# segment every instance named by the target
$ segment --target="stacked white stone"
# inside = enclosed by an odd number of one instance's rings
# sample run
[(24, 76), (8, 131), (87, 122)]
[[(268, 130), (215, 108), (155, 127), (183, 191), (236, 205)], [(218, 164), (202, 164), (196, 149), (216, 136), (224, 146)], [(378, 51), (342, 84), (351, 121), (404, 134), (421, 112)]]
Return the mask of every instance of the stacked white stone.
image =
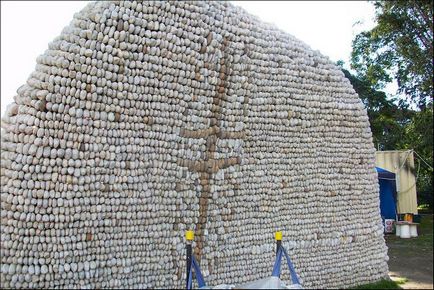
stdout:
[(372, 139), (366, 110), (343, 73), (328, 59), (293, 37), (259, 20), (227, 2), (101, 2), (91, 4), (75, 15), (73, 21), (37, 60), (36, 68), (9, 107), (2, 122), (1, 165), (1, 287), (26, 288), (178, 288), (183, 287), (185, 278), (184, 231), (192, 228), (196, 231), (195, 252), (209, 284), (245, 282), (269, 276), (274, 258), (273, 232), (280, 229), (284, 234), (283, 244), (288, 250), (305, 287), (344, 287), (375, 281), (387, 275), (387, 252), (382, 233)]

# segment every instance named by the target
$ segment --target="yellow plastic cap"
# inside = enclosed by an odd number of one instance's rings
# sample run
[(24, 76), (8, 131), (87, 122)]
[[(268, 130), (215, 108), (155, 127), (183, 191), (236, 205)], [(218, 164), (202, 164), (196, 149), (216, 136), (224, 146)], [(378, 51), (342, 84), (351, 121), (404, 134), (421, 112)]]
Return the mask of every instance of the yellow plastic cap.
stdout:
[(188, 230), (185, 234), (186, 240), (190, 241), (194, 240), (194, 231)]
[(279, 241), (282, 240), (282, 232), (281, 231), (277, 231), (275, 234), (275, 240)]

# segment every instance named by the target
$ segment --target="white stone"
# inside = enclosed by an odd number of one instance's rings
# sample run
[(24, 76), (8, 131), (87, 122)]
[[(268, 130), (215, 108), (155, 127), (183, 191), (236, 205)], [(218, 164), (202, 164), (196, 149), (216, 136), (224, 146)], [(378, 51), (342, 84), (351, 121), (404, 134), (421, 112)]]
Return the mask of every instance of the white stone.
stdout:
[[(185, 229), (195, 229), (196, 239), (192, 246), (200, 252), (201, 264), (208, 285), (239, 284), (268, 276), (274, 260), (275, 248), (273, 232), (283, 231), (283, 241), (305, 288), (346, 288), (375, 281), (387, 276), (387, 256), (378, 209), (378, 189), (372, 140), (366, 110), (339, 68), (328, 59), (293, 37), (259, 20), (227, 2), (117, 2), (99, 1), (78, 12), (71, 23), (37, 60), (38, 66), (21, 88), (2, 120), (1, 149), (2, 195), (1, 228), (1, 286), (12, 288), (182, 288), (185, 281)], [(317, 278), (323, 269), (332, 269), (321, 279)], [(202, 231), (198, 231), (200, 220), (205, 222)], [(344, 219), (337, 213), (348, 212)]]

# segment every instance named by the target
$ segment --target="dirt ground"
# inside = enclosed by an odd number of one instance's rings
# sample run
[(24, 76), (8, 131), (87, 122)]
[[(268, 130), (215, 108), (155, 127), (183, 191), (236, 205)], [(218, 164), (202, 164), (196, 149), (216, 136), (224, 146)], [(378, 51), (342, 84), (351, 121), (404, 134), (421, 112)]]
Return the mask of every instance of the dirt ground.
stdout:
[(422, 222), (419, 226), (418, 231), (419, 237), (407, 239), (402, 239), (394, 235), (388, 235), (385, 237), (388, 248), (389, 260), (389, 276), (396, 281), (403, 280), (407, 281), (399, 286), (405, 289), (433, 289), (433, 214), (422, 215)]

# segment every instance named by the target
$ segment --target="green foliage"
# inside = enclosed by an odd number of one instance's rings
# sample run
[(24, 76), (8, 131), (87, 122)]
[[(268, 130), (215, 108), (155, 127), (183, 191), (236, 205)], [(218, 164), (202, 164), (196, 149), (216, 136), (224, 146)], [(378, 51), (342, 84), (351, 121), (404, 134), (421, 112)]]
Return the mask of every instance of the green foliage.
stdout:
[[(432, 164), (433, 158), (432, 147), (433, 149), (433, 107), (432, 103), (419, 111), (412, 110), (405, 106), (396, 105), (396, 99), (388, 99), (384, 92), (372, 88), (369, 80), (355, 76), (348, 71), (342, 68), (342, 64), (341, 60), (338, 64), (347, 78), (348, 78), (364, 104), (367, 110), (375, 147), (378, 150), (394, 150), (413, 149), (419, 154), (430, 164)], [(416, 166), (418, 201), (419, 204), (429, 204), (432, 209), (433, 205), (433, 179), (432, 170), (424, 164), (416, 156)]]
[[(398, 148), (410, 148), (415, 150), (427, 162), (432, 166), (433, 162), (433, 104), (431, 103), (425, 108), (418, 112), (415, 112), (409, 124), (405, 128), (402, 140), (397, 144)], [(424, 164), (417, 160), (416, 165), (418, 168), (416, 173), (418, 177), (417, 181), (418, 203), (428, 203), (432, 209), (433, 207), (433, 170), (428, 167)]]
[(406, 125), (410, 123), (415, 112), (404, 107), (400, 107), (395, 104), (393, 99), (388, 99), (384, 92), (372, 88), (370, 83), (367, 79), (363, 79), (351, 74), (349, 71), (342, 68), (342, 70), (345, 75), (350, 81), (353, 87), (358, 94), (365, 106), (367, 110), (373, 136), (373, 140), (376, 150), (395, 150), (400, 142), (404, 138)]
[[(385, 84), (395, 79), (398, 84), (399, 92), (404, 94), (408, 97), (408, 101), (416, 104), (421, 108), (432, 102), (433, 83), (432, 79), (433, 69), (433, 22), (432, 1), (422, 0), (400, 0), (396, 1), (375, 1), (376, 17), (377, 24), (372, 30), (363, 32), (357, 35), (353, 41), (352, 66), (357, 72), (357, 76), (367, 80), (374, 89), (383, 89)], [(401, 105), (406, 105), (403, 101)]]
[[(433, 33), (433, 0), (398, 0), (396, 1), (373, 1), (376, 11), (376, 25), (372, 30), (363, 32), (357, 35), (353, 41), (353, 47), (351, 65), (356, 72), (355, 76), (347, 71), (343, 70), (367, 108), (375, 145), (378, 150), (389, 150), (414, 149), (431, 167), (433, 163)], [(418, 198), (418, 204), (428, 204), (433, 208), (433, 171), (416, 157), (416, 166)], [(381, 90), (392, 80), (396, 80), (398, 87), (398, 93), (406, 95), (406, 99), (387, 98)], [(417, 104), (418, 110), (410, 110), (411, 104)]]

